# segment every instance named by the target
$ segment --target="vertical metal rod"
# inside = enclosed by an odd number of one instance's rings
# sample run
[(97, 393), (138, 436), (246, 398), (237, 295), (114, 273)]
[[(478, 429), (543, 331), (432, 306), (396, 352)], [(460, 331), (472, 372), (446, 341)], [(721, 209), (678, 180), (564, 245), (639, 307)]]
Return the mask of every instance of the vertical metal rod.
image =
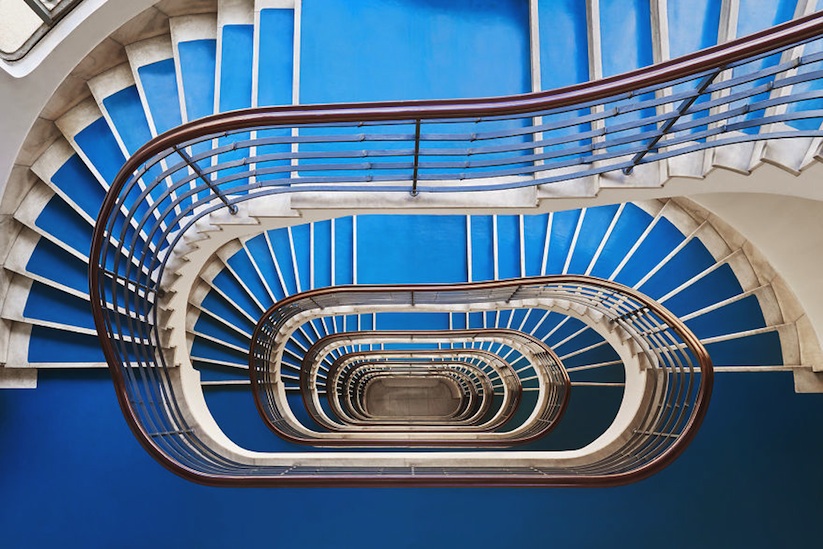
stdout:
[(411, 196), (415, 197), (419, 194), (417, 189), (419, 162), (420, 139), (421, 129), (421, 119), (416, 119), (415, 128), (415, 145), (413, 165), (413, 171)]
[(237, 206), (234, 204), (230, 204), (226, 198), (217, 187), (214, 186), (208, 178), (196, 164), (192, 162), (191, 157), (181, 148), (176, 145), (171, 146), (183, 159), (186, 163), (195, 173), (218, 197), (227, 207), (229, 212), (233, 215), (237, 214), (238, 210)]
[(654, 149), (657, 144), (668, 132), (676, 122), (692, 105), (703, 93), (711, 83), (725, 68), (721, 67), (714, 70), (703, 79), (695, 90), (694, 94), (683, 100), (673, 116), (665, 122), (643, 151), (638, 152), (632, 159), (632, 165), (624, 168), (622, 170), (625, 175), (629, 175), (640, 162), (647, 153)]

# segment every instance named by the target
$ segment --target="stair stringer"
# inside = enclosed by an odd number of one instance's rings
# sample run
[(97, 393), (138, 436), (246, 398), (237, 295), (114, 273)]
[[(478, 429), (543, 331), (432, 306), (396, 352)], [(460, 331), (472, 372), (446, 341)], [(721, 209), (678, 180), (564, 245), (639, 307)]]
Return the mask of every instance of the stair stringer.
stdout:
[[(639, 343), (620, 325), (601, 315), (580, 311), (578, 304), (563, 300), (543, 299), (529, 299), (498, 303), (503, 308), (524, 308), (535, 307), (554, 311), (580, 320), (600, 334), (617, 352), (627, 371), (626, 391), (620, 409), (612, 423), (599, 437), (583, 448), (570, 451), (540, 453), (570, 465), (590, 462), (609, 455), (629, 437), (633, 428), (637, 428), (643, 416), (636, 413), (651, 397), (654, 391), (647, 379), (656, 371), (657, 359), (643, 344)], [(221, 453), (226, 452), (234, 458), (243, 460), (254, 459), (254, 463), (269, 463), (273, 458), (278, 463), (289, 457), (272, 453), (250, 452), (242, 449), (226, 436), (210, 412), (204, 396), (199, 373), (186, 357), (170, 374), (176, 393), (183, 402), (183, 412), (192, 427), (199, 436), (220, 448)], [(516, 455), (495, 455), (492, 461), (494, 465), (501, 465)], [(331, 454), (328, 461), (338, 464), (336, 455)], [(341, 311), (349, 311), (350, 307), (343, 307)], [(415, 455), (409, 454), (408, 458), (414, 459)], [(287, 323), (284, 329), (294, 323)]]
[[(786, 369), (813, 369), (815, 349), (820, 349), (817, 340), (808, 336), (808, 324), (803, 318), (802, 309), (785, 284), (752, 245), (729, 226), (692, 201), (685, 199), (667, 201), (655, 200), (636, 203), (653, 216), (663, 208), (667, 208), (666, 217), (685, 235), (694, 234), (710, 252), (717, 262), (727, 262), (735, 274), (742, 287), (744, 296), (751, 294), (756, 296), (766, 321), (767, 328), (777, 331), (780, 337)], [(212, 233), (207, 242), (209, 251), (201, 248), (197, 251), (199, 258), (208, 255), (213, 258), (202, 264), (204, 270), (210, 270), (211, 276), (201, 271), (200, 278), (210, 278), (218, 273), (214, 265), (214, 257), (235, 238), (242, 240), (271, 229), (293, 224), (310, 222), (315, 215), (309, 215), (304, 211), (302, 217), (284, 225), (282, 220), (272, 223), (261, 222), (252, 232), (239, 234), (235, 231)], [(206, 293), (201, 291), (199, 299), (189, 299), (189, 306), (196, 306)], [(180, 285), (175, 281), (175, 288), (186, 287), (188, 283)], [(315, 220), (325, 219), (330, 216), (322, 215)], [(802, 327), (796, 327), (797, 322), (806, 324)], [(184, 325), (175, 321), (175, 327)], [(200, 241), (198, 245), (202, 245), (207, 241)]]

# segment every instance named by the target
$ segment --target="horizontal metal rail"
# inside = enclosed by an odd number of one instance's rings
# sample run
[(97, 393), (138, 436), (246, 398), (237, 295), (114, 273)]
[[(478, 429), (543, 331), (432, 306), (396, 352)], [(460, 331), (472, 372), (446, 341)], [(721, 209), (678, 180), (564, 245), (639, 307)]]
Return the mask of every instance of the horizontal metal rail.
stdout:
[[(823, 14), (817, 13), (735, 41), (626, 74), (548, 92), (500, 98), (274, 107), (224, 113), (185, 124), (150, 141), (128, 160), (111, 185), (95, 226), (90, 257), (90, 292), (95, 323), (126, 419), (144, 446), (167, 467), (202, 483), (244, 485), (302, 485), (335, 483), (352, 485), (387, 484), (368, 477), (379, 473), (364, 467), (353, 471), (290, 465), (285, 467), (243, 463), (217, 447), (190, 423), (189, 411), (181, 407), (179, 382), (160, 347), (157, 301), (166, 265), (186, 231), (205, 216), (264, 196), (305, 191), (437, 193), (510, 189), (542, 185), (625, 169), (709, 148), (756, 140), (823, 136), (823, 54), (816, 43), (823, 34)], [(643, 335), (644, 352), (654, 364), (669, 361), (667, 375), (684, 375), (680, 381), (660, 381), (664, 395), (702, 395), (684, 406), (649, 413), (649, 425), (637, 426), (637, 433), (669, 433), (677, 436), (636, 439), (631, 467), (623, 456), (574, 470), (574, 475), (548, 467), (528, 473), (518, 468), (467, 469), (456, 474), (425, 467), (385, 467), (381, 473), (397, 484), (567, 485), (616, 484), (638, 479), (671, 459), (692, 435), (680, 428), (698, 423), (702, 413), (681, 416), (672, 410), (695, 409), (707, 397), (711, 368), (697, 343), (676, 321), (644, 298), (622, 289), (578, 280), (573, 284), (634, 302), (634, 308), (615, 306), (623, 315), (647, 305), (647, 310), (615, 320), (616, 325)], [(523, 300), (532, 287), (525, 287), (501, 299)], [(413, 289), (407, 297), (420, 304), (427, 296)], [(173, 436), (151, 437), (151, 433), (179, 433)]]
[[(341, 332), (319, 339), (305, 355), (301, 372), (301, 391), (306, 409), (313, 419), (334, 433), (314, 431), (297, 421), (277, 381), (280, 371), (277, 361), (270, 362), (268, 370), (257, 369), (252, 373), (253, 385), (261, 390), (255, 396), (260, 411), (268, 426), (280, 436), (292, 442), (322, 446), (444, 446), (505, 447), (537, 440), (556, 426), (567, 406), (569, 391), (569, 379), (559, 358), (540, 341), (524, 333), (505, 329), (473, 329), (475, 330)], [(433, 342), (442, 340), (489, 341), (501, 344), (494, 352), (468, 349), (435, 351), (429, 350), (396, 352), (387, 354), (431, 357), (452, 355), (456, 353), (479, 356), (488, 362), (501, 364), (498, 375), (506, 379), (507, 391), (497, 413), (480, 425), (471, 427), (453, 422), (451, 428), (406, 429), (403, 433), (384, 429), (347, 429), (331, 424), (319, 405), (317, 381), (318, 366), (326, 356), (344, 346), (356, 346), (358, 341), (382, 342)], [(375, 356), (387, 356), (385, 351), (349, 351), (334, 361), (327, 373), (326, 395), (330, 398), (337, 395), (337, 386), (343, 384), (344, 407), (333, 401), (331, 410), (348, 424), (363, 425), (362, 418), (353, 418), (343, 410), (356, 408), (351, 387), (358, 379), (357, 359), (364, 360), (371, 367)], [(509, 362), (499, 355), (504, 352), (516, 349), (532, 360), (531, 369), (540, 380), (540, 388), (546, 394), (535, 403), (535, 407), (521, 425), (508, 423), (518, 406), (522, 389), (518, 376)], [(253, 340), (251, 353), (256, 354), (258, 349), (265, 347), (273, 357), (278, 354), (289, 342), (277, 331), (262, 328), (259, 332), (282, 340), (278, 345), (262, 340)], [(272, 316), (266, 313), (260, 322), (265, 322)], [(425, 361), (428, 366), (437, 363)]]
[(820, 62), (823, 54), (815, 52), (782, 60), (777, 54), (818, 39), (823, 29), (823, 14), (817, 13), (745, 38), (627, 74), (547, 92), (485, 99), (268, 107), (219, 114), (188, 123), (153, 139), (128, 160), (118, 180), (141, 181), (155, 202), (183, 210), (176, 222), (191, 214), (190, 205), (217, 202), (232, 210), (250, 195), (308, 191), (402, 191), (410, 194), (497, 190), (549, 184), (619, 170), (629, 173), (638, 165), (708, 148), (754, 140), (820, 136), (823, 117)]

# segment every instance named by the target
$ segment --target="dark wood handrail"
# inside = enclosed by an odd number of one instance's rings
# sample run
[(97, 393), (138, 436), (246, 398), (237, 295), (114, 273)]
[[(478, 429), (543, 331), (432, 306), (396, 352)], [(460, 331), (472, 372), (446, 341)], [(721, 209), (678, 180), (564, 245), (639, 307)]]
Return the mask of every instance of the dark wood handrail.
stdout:
[[(555, 353), (541, 341), (530, 335), (513, 330), (488, 328), (488, 329), (432, 331), (414, 331), (343, 332), (318, 339), (306, 353), (301, 374), (301, 392), (309, 415), (320, 424), (317, 412), (309, 401), (309, 382), (306, 362), (313, 358), (317, 349), (328, 346), (330, 342), (372, 337), (389, 338), (411, 335), (431, 337), (478, 338), (510, 338), (519, 339), (551, 356), (559, 371), (559, 394), (555, 395), (559, 402), (546, 401), (544, 413), (534, 420), (545, 420), (539, 427), (528, 425), (524, 433), (516, 433), (519, 429), (504, 433), (497, 433), (493, 438), (486, 436), (494, 432), (484, 425), (479, 429), (465, 429), (457, 431), (432, 430), (423, 432), (415, 432), (419, 436), (412, 440), (398, 440), (396, 431), (379, 431), (384, 438), (375, 435), (378, 431), (372, 430), (351, 434), (344, 439), (314, 438), (282, 429), (277, 423), (272, 421), (258, 390), (262, 384), (252, 363), (254, 359), (250, 357), (250, 374), (256, 406), (266, 425), (279, 436), (293, 443), (321, 446), (384, 446), (397, 445), (421, 447), (506, 447), (533, 442), (550, 432), (562, 417), (567, 407), (570, 387), (569, 377)], [(520, 394), (517, 399), (510, 404), (503, 419), (507, 422), (516, 411)], [(453, 435), (465, 434), (465, 439), (456, 436), (437, 438), (447, 432)], [(500, 423), (495, 422), (494, 428), (500, 427)], [(467, 350), (455, 349), (451, 353)], [(396, 435), (392, 439), (388, 435)]]
[[(557, 275), (540, 277), (457, 284), (371, 285), (341, 286), (314, 289), (286, 297), (271, 307), (261, 318), (252, 336), (253, 343), (262, 337), (266, 319), (278, 309), (290, 311), (302, 311), (299, 303), (311, 302), (314, 308), (327, 301), (323, 298), (335, 293), (367, 294), (381, 292), (400, 293), (407, 292), (432, 293), (436, 294), (465, 289), (470, 286), (472, 290), (489, 290), (510, 287), (535, 288), (552, 285), (572, 289), (576, 287), (597, 287), (603, 291), (627, 297), (641, 305), (624, 317), (628, 319), (645, 311), (651, 312), (675, 333), (694, 356), (701, 377), (694, 402), (689, 404), (691, 412), (679, 436), (667, 449), (635, 469), (623, 472), (594, 475), (547, 475), (541, 480), (510, 477), (480, 479), (470, 474), (464, 477), (458, 473), (450, 474), (448, 479), (431, 478), (424, 480), (419, 476), (416, 480), (399, 477), (392, 479), (389, 485), (476, 486), (609, 486), (625, 484), (648, 477), (665, 467), (684, 451), (695, 435), (705, 416), (713, 385), (713, 370), (711, 360), (706, 349), (682, 321), (655, 301), (641, 293), (618, 283), (589, 276), (571, 275)], [(255, 374), (255, 357), (250, 352), (250, 375), (258, 409), (265, 415), (262, 403), (257, 397), (260, 382)], [(381, 485), (380, 481), (359, 483), (352, 478), (352, 485)], [(623, 315), (614, 320), (624, 320)]]
[[(266, 481), (207, 474), (189, 469), (167, 456), (151, 439), (128, 400), (121, 362), (109, 336), (109, 328), (101, 297), (100, 280), (104, 268), (98, 261), (106, 241), (106, 225), (114, 213), (121, 192), (137, 169), (158, 154), (190, 141), (220, 133), (272, 125), (291, 126), (304, 124), (486, 118), (500, 116), (513, 116), (562, 108), (599, 100), (723, 68), (729, 65), (823, 35), (823, 11), (723, 44), (676, 59), (608, 78), (544, 92), (502, 97), (451, 100), (387, 102), (269, 107), (219, 114), (185, 124), (159, 136), (142, 147), (126, 162), (113, 182), (101, 208), (95, 227), (90, 255), (90, 292), (93, 316), (105, 357), (110, 366), (121, 407), (130, 426), (146, 449), (170, 468), (192, 480), (211, 484), (258, 485)], [(618, 484), (646, 476), (649, 468), (660, 468), (682, 450), (664, 454), (630, 475), (602, 477), (594, 485)], [(711, 366), (707, 355), (697, 357), (701, 370), (700, 400), (707, 400), (711, 390)], [(681, 449), (694, 435), (693, 424), (699, 424), (705, 412), (705, 404), (690, 419), (690, 428), (676, 444)], [(500, 480), (484, 479), (482, 485), (542, 485), (533, 479), (514, 480), (509, 477)], [(479, 484), (469, 475), (463, 481), (456, 476), (445, 482), (432, 478), (431, 484)], [(313, 485), (310, 479), (284, 479), (279, 485)], [(341, 479), (340, 484), (365, 485), (371, 482), (361, 476), (349, 480)], [(394, 479), (395, 484), (427, 484), (425, 479)], [(675, 331), (691, 346), (690, 332)], [(553, 485), (564, 485), (565, 481), (559, 480)], [(588, 484), (569, 481), (569, 485)]]
[[(444, 360), (455, 355), (474, 355), (490, 362), (499, 362), (508, 366), (508, 371), (502, 371), (503, 375), (492, 368), (500, 380), (511, 394), (509, 408), (513, 408), (508, 415), (513, 414), (519, 402), (522, 387), (513, 381), (516, 376), (511, 368), (509, 363), (487, 351), (479, 349), (464, 349), (450, 349), (428, 350), (423, 354), (433, 357), (440, 357)], [(348, 361), (355, 354), (366, 359), (377, 357), (386, 358), (411, 358), (411, 351), (389, 350), (372, 351), (344, 354), (334, 360), (326, 372), (327, 400), (333, 412), (339, 415), (339, 411), (335, 408), (335, 401), (329, 389), (333, 390), (344, 362)], [(317, 423), (331, 429), (339, 429), (339, 426), (329, 424), (315, 411), (313, 402), (300, 388), (310, 417)], [(485, 374), (480, 380), (484, 395), (493, 396), (494, 391), (488, 378)], [(491, 406), (491, 399), (487, 399), (476, 415), (478, 420), (482, 419)], [(490, 429), (507, 420), (505, 412), (502, 418), (493, 424), (483, 423)], [(350, 421), (350, 425), (359, 425), (359, 423)], [(454, 364), (462, 363), (454, 360)]]
[[(293, 105), (254, 108), (211, 115), (174, 128), (148, 142), (126, 161), (111, 187), (115, 195), (136, 169), (158, 153), (196, 139), (219, 133), (272, 125), (293, 126), (299, 124), (386, 121), (406, 121), (519, 115), (580, 104), (703, 73), (823, 34), (823, 12), (816, 13), (725, 43), (702, 50), (665, 62), (606, 78), (542, 92), (483, 98), (331, 104)], [(101, 213), (109, 213), (112, 205), (108, 196)]]
[[(575, 486), (610, 486), (626, 484), (645, 478), (662, 469), (682, 453), (694, 437), (705, 415), (712, 388), (713, 372), (710, 358), (699, 340), (677, 317), (643, 294), (613, 282), (574, 275), (529, 279), (529, 286), (551, 283), (570, 286), (597, 284), (604, 289), (627, 295), (651, 310), (678, 335), (694, 355), (700, 372), (698, 392), (692, 405), (692, 412), (679, 437), (668, 449), (637, 468), (629, 471), (595, 475), (519, 475), (481, 476), (456, 472), (445, 477), (437, 475), (394, 476), (390, 475), (367, 477), (360, 475), (335, 475), (333, 479), (336, 486), (550, 486), (558, 487)], [(115, 361), (109, 362), (118, 398), (128, 423), (144, 448), (163, 465), (180, 476), (202, 484), (228, 486), (327, 486), (331, 480), (327, 477), (315, 477), (311, 475), (277, 476), (234, 475), (200, 471), (178, 461), (167, 454), (145, 430), (129, 400), (123, 373), (110, 342), (104, 346), (104, 352)], [(493, 289), (513, 282), (506, 280), (474, 283), (475, 288)], [(292, 296), (280, 302), (294, 302), (307, 294), (317, 297), (329, 289), (309, 290), (301, 296)], [(356, 292), (374, 291), (375, 287), (352, 286), (345, 289)], [(463, 285), (426, 285), (428, 289), (452, 289)]]

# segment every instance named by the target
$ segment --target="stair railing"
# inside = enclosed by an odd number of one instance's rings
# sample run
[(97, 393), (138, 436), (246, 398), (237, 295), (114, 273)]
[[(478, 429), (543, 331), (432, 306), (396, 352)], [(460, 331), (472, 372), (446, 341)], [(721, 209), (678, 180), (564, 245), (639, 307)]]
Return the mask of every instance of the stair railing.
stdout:
[[(437, 351), (430, 349), (409, 350), (399, 353), (418, 358), (457, 353), (479, 357), (496, 365), (499, 377), (506, 379), (505, 393), (496, 413), (481, 425), (470, 427), (452, 422), (449, 427), (409, 429), (345, 429), (338, 427), (325, 432), (316, 431), (300, 422), (289, 403), (284, 387), (279, 360), (298, 326), (290, 325), (289, 333), (264, 327), (255, 332), (268, 335), (253, 339), (250, 355), (257, 356), (259, 349), (268, 349), (268, 368), (262, 359), (256, 359), (252, 368), (252, 385), (259, 411), (267, 425), (282, 438), (293, 442), (318, 446), (435, 446), (505, 447), (527, 443), (546, 435), (560, 420), (567, 405), (570, 386), (568, 375), (556, 354), (541, 341), (530, 335), (515, 330), (498, 328), (434, 331), (343, 331), (318, 339), (305, 354), (300, 382), (303, 401), (310, 416), (324, 427), (332, 422), (322, 411), (317, 393), (322, 389), (335, 396), (341, 384), (344, 403), (334, 402), (332, 411), (347, 424), (354, 423), (345, 410), (356, 409), (354, 384), (359, 380), (357, 362), (365, 360), (367, 366), (374, 367), (374, 356), (386, 356), (385, 352), (359, 350), (358, 345), (449, 343), (493, 343), (499, 345), (492, 350), (464, 349)], [(522, 385), (512, 365), (513, 359), (504, 359), (504, 353), (514, 352), (522, 358), (518, 370), (531, 372), (539, 381), (540, 394), (526, 418), (514, 423), (511, 419), (519, 404)], [(346, 354), (341, 355), (326, 373), (328, 384), (318, 386), (320, 365), (326, 357), (339, 354), (344, 347)], [(376, 289), (377, 301), (394, 308), (399, 304), (411, 304), (401, 299), (390, 302)], [(279, 316), (279, 311), (270, 310), (261, 318), (261, 324)], [(309, 297), (310, 303), (320, 298), (326, 307), (333, 307), (327, 295)], [(306, 323), (312, 320), (312, 310), (299, 310)], [(454, 293), (461, 300), (466, 299), (465, 290)], [(361, 304), (348, 303), (360, 314)], [(340, 370), (344, 364), (348, 369), (346, 377)], [(283, 321), (289, 326), (291, 317)], [(274, 338), (274, 343), (262, 338)]]
[(209, 482), (235, 482), (222, 478), (237, 465), (196, 434), (188, 411), (178, 401), (179, 384), (160, 349), (163, 338), (158, 312), (165, 266), (194, 223), (221, 210), (233, 211), (243, 203), (276, 194), (310, 191), (437, 193), (512, 189), (553, 183), (618, 170), (632, 171), (647, 163), (710, 148), (764, 139), (822, 137), (823, 54), (816, 43), (823, 34), (823, 14), (817, 13), (734, 41), (626, 74), (548, 92), (509, 97), (458, 100), (274, 107), (225, 113), (188, 123), (153, 139), (128, 160), (112, 184), (95, 226), (90, 257), (90, 293), (95, 324), (127, 419), (146, 448), (172, 468)]

